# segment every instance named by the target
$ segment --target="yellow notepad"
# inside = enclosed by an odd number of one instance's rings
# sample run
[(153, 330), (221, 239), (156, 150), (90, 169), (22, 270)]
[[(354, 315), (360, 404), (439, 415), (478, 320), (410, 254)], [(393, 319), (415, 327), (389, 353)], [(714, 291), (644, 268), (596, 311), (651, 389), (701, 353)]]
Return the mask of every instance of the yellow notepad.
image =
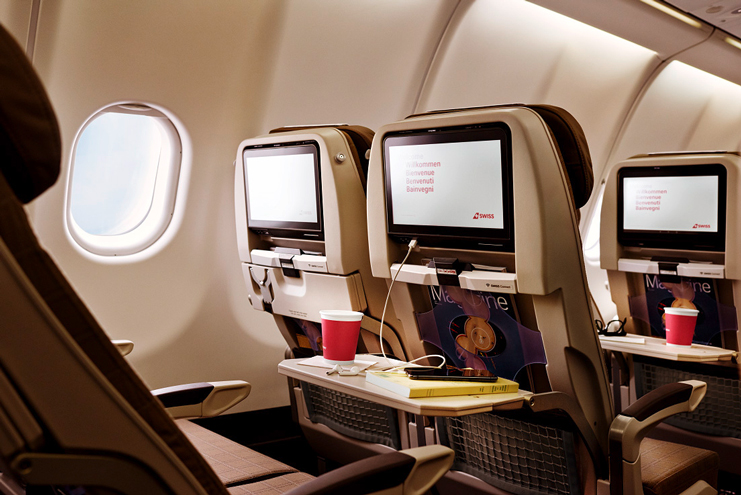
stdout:
[(367, 382), (408, 398), (431, 397), (488, 394), (499, 393), (516, 393), (519, 387), (518, 383), (507, 379), (500, 378), (495, 382), (453, 381), (431, 380), (415, 380), (408, 378), (407, 374), (383, 372), (367, 372), (366, 377)]

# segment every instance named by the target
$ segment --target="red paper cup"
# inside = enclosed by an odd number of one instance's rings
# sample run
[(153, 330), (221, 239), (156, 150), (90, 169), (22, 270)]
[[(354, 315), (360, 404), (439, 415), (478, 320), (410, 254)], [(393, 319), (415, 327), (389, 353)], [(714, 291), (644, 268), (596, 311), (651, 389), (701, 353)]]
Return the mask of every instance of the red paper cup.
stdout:
[(363, 313), (354, 311), (338, 310), (321, 310), (320, 314), (322, 322), (322, 338), (323, 356), (326, 361), (332, 364), (336, 364), (349, 365), (354, 363), (355, 356)]
[(667, 345), (691, 346), (695, 329), (697, 317), (699, 311), (695, 309), (667, 307), (664, 310), (665, 315), (666, 337)]

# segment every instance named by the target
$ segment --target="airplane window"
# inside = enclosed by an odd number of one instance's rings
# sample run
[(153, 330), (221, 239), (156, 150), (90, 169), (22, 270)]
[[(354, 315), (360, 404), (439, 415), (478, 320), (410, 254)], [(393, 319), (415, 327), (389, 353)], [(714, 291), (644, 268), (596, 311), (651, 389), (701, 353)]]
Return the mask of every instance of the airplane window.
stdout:
[(91, 122), (81, 136), (77, 144), (71, 196), (71, 214), (78, 225), (88, 233), (98, 235), (116, 235), (131, 231), (138, 226), (147, 215), (151, 203), (162, 144), (162, 136), (159, 127), (150, 117), (107, 112)]
[(160, 111), (149, 106), (137, 104), (120, 104), (105, 108), (91, 117), (78, 134), (74, 148), (67, 199), (67, 223), (73, 239), (87, 251), (101, 255), (124, 255), (139, 252), (154, 243), (166, 229), (173, 212), (181, 158), (181, 145), (178, 133), (170, 119)]

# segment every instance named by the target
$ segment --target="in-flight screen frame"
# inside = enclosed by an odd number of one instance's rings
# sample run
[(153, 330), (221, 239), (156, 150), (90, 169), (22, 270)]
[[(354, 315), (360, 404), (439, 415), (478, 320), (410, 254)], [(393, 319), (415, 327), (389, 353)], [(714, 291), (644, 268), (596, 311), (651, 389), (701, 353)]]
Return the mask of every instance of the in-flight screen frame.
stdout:
[[(502, 122), (452, 127), (432, 128), (389, 133), (383, 137), (383, 154), (386, 208), (387, 234), (401, 242), (407, 242), (413, 238), (431, 247), (453, 247), (467, 249), (510, 252), (514, 252), (514, 227), (511, 134), (509, 127)], [(447, 143), (473, 143), (494, 140), (499, 143), (499, 153), (494, 159), (500, 162), (501, 206), (501, 227), (488, 228), (454, 225), (419, 223), (413, 224), (394, 221), (394, 186), (392, 179), (392, 164), (390, 148), (395, 147), (433, 145)], [(453, 205), (455, 199), (441, 198)], [(477, 177), (466, 177), (466, 179), (476, 181)]]
[[(324, 240), (321, 179), (319, 152), (319, 144), (313, 140), (296, 142), (246, 146), (243, 150), (243, 159), (244, 181), (248, 228), (259, 234), (280, 237), (314, 240)], [(258, 206), (250, 204), (248, 161), (252, 158), (291, 156), (299, 155), (308, 155), (312, 157), (314, 182), (313, 186), (314, 204), (316, 215), (315, 221), (301, 221), (274, 219), (254, 218), (252, 210)], [(282, 198), (286, 200), (291, 198)]]
[[(618, 241), (621, 245), (648, 248), (709, 251), (725, 251), (727, 188), (727, 170), (722, 164), (703, 164), (701, 165), (682, 165), (639, 167), (623, 167), (618, 172), (618, 199), (617, 203), (618, 225)], [(654, 178), (659, 181), (663, 178), (717, 178), (717, 231), (692, 231), (692, 227), (680, 230), (676, 229), (647, 228), (643, 229), (625, 228), (625, 180), (632, 178)], [(661, 203), (663, 189), (657, 186), (655, 191), (649, 190), (646, 197), (650, 204)]]

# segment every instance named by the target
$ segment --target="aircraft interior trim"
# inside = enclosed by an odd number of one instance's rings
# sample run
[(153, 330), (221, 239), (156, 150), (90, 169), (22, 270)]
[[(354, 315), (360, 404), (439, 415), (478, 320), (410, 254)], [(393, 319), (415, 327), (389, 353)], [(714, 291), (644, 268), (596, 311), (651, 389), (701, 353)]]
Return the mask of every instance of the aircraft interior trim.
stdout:
[[(508, 495), (741, 494), (741, 377), (739, 373), (741, 181), (741, 0), (214, 0), (0, 0), (0, 438), (0, 494), (16, 495), (105, 493), (250, 494), (368, 493)], [(500, 384), (516, 382), (517, 392), (434, 396), (432, 380), (409, 380), (402, 368), (422, 365), (422, 374), (495, 375)], [(330, 360), (332, 330), (359, 327), (354, 360)], [(428, 385), (423, 399), (409, 386), (370, 384), (382, 374)], [(694, 329), (679, 341), (679, 323)]]

